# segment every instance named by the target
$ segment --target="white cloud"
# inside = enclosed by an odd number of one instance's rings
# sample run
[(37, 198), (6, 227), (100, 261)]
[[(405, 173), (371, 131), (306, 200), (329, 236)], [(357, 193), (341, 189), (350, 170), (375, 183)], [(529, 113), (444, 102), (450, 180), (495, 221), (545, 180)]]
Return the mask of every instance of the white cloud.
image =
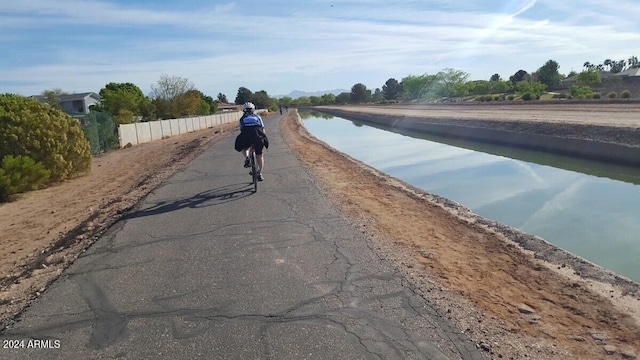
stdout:
[(640, 39), (636, 18), (640, 15), (640, 7), (629, 1), (608, 2), (591, 0), (584, 1), (512, 0), (494, 4), (491, 10), (483, 1), (403, 1), (391, 3), (380, 1), (345, 1), (330, 8), (330, 1), (300, 2), (282, 2), (282, 7), (271, 4), (268, 11), (243, 12), (247, 4), (231, 3), (211, 6), (204, 1), (202, 7), (162, 8), (131, 2), (125, 6), (106, 1), (48, 0), (0, 2), (0, 45), (14, 52), (0, 61), (0, 92), (11, 91), (29, 94), (53, 87), (67, 88), (67, 82), (95, 91), (108, 82), (128, 76), (142, 88), (156, 81), (160, 74), (193, 74), (191, 80), (206, 93), (234, 92), (248, 80), (272, 94), (287, 93), (293, 89), (318, 90), (345, 87), (361, 82), (372, 88), (379, 87), (390, 77), (400, 78), (412, 74), (434, 73), (448, 66), (470, 72), (472, 78), (487, 78), (495, 72), (507, 77), (520, 69), (534, 71), (550, 58), (559, 61), (562, 73), (580, 69), (585, 61), (598, 62), (608, 58), (627, 58)]

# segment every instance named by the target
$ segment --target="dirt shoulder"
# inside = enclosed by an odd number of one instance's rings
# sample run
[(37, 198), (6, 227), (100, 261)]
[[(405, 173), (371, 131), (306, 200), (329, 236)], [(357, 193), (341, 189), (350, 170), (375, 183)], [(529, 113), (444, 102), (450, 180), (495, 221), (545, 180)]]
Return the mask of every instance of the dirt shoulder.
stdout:
[(236, 123), (190, 133), (103, 154), (92, 159), (92, 168), (88, 174), (53, 186), (49, 188), (20, 195), (15, 201), (0, 204), (0, 296), (0, 331), (51, 283), (73, 261), (122, 215), (162, 182), (196, 157), (223, 136), (236, 127)]
[[(290, 113), (282, 127), (283, 136), (321, 188), (325, 190), (348, 218), (370, 236), (372, 245), (394, 263), (426, 297), (435, 303), (492, 358), (525, 359), (579, 359), (636, 358), (640, 348), (640, 288), (634, 283), (618, 279), (610, 273), (560, 251), (552, 251), (554, 261), (547, 261), (537, 256), (554, 247), (516, 230), (479, 217), (460, 205), (409, 186), (336, 151), (307, 133), (294, 113)], [(546, 246), (547, 250), (532, 251), (524, 249), (521, 244), (528, 241)], [(578, 269), (590, 269), (589, 277), (578, 275)]]

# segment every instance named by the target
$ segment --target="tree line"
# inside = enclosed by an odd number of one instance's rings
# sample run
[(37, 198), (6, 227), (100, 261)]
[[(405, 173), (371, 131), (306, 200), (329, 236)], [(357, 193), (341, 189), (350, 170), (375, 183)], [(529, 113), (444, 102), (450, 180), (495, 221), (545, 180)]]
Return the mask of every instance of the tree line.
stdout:
[[(575, 78), (567, 93), (568, 97), (591, 97), (596, 96), (593, 89), (603, 85), (602, 72), (616, 73), (632, 68), (640, 68), (640, 62), (636, 55), (624, 60), (605, 59), (601, 64), (584, 63), (584, 70), (579, 73), (573, 71), (566, 75), (559, 73), (560, 66), (557, 61), (550, 59), (531, 74), (521, 68), (507, 79), (502, 79), (498, 73), (494, 74), (487, 80), (469, 80), (470, 74), (460, 70), (447, 68), (435, 74), (407, 75), (399, 81), (393, 78), (388, 79), (380, 88), (369, 89), (362, 83), (355, 83), (349, 91), (337, 95), (329, 94), (293, 99), (289, 97), (273, 98), (264, 90), (253, 92), (245, 87), (239, 87), (234, 103), (238, 105), (251, 100), (258, 108), (274, 111), (280, 106), (288, 106), (292, 107), (314, 105), (424, 101), (446, 101), (458, 97), (475, 96), (482, 100), (482, 96), (501, 96), (507, 98), (537, 99), (548, 90), (557, 89), (564, 79)], [(99, 92), (102, 101), (92, 109), (112, 114), (117, 124), (211, 114), (218, 111), (217, 106), (218, 102), (229, 103), (227, 96), (219, 92), (216, 99), (199, 91), (192, 82), (185, 78), (163, 74), (147, 96), (133, 83), (108, 83)], [(55, 96), (63, 93), (59, 89), (43, 91), (51, 104), (55, 105)]]
[[(525, 100), (538, 99), (545, 91), (560, 89), (562, 80), (573, 79), (568, 87), (567, 92), (557, 95), (561, 97), (589, 98), (600, 96), (593, 89), (603, 86), (602, 72), (614, 74), (632, 68), (640, 68), (640, 63), (635, 55), (626, 60), (613, 61), (608, 59), (601, 64), (584, 63), (584, 69), (580, 73), (573, 71), (566, 75), (559, 73), (560, 64), (551, 58), (534, 72), (530, 73), (522, 69), (518, 70), (505, 81), (498, 73), (491, 75), (490, 80), (469, 80), (470, 74), (463, 71), (450, 68), (445, 69), (435, 74), (409, 75), (399, 81), (393, 78), (388, 79), (382, 87), (371, 90), (360, 82), (352, 86), (351, 91), (336, 95), (330, 94), (293, 99), (286, 97), (279, 100), (287, 105), (297, 106), (339, 104), (372, 102), (376, 103), (422, 101), (446, 101), (457, 97), (474, 96), (482, 101), (482, 96), (489, 96), (493, 99), (502, 97), (512, 99), (517, 96)], [(620, 94), (608, 93), (607, 97), (630, 97), (629, 91), (624, 91)], [(621, 81), (614, 78), (608, 81)]]

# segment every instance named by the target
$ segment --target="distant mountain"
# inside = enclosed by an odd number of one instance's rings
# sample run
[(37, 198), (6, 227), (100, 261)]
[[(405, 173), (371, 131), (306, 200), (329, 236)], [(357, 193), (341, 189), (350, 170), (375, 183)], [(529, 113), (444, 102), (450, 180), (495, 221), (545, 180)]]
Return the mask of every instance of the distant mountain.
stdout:
[(276, 96), (280, 98), (287, 96), (293, 98), (291, 99), (295, 99), (301, 97), (320, 96), (331, 93), (337, 96), (341, 93), (345, 92), (350, 93), (350, 90), (342, 89), (336, 89), (332, 90), (320, 91), (312, 92), (308, 92), (296, 90), (293, 91), (287, 95)]

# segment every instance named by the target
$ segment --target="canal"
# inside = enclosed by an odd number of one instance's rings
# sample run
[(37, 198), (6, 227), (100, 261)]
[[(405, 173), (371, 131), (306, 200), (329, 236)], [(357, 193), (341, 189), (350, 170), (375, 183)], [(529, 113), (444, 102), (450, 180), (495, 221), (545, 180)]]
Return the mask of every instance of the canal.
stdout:
[(409, 132), (397, 133), (388, 129), (378, 128), (315, 112), (299, 111), (304, 125), (313, 135), (336, 149), (381, 171), (431, 193), (456, 201), (481, 216), (519, 229), (527, 233), (538, 236), (559, 247), (640, 283), (640, 169), (622, 167), (536, 152), (442, 138)]

